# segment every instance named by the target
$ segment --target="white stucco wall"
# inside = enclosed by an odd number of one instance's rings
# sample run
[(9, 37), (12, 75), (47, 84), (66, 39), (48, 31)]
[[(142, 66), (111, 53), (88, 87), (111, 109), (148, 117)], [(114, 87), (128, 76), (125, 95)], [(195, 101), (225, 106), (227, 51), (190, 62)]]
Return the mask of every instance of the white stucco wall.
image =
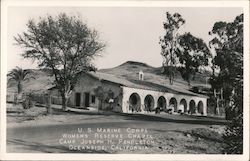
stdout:
[(130, 113), (133, 111), (129, 110), (129, 99), (131, 95), (131, 94), (136, 93), (140, 96), (141, 101), (141, 105), (142, 113), (145, 113), (144, 108), (144, 101), (145, 97), (149, 94), (153, 96), (154, 100), (154, 108), (158, 107), (157, 106), (157, 102), (159, 97), (162, 96), (166, 99), (167, 107), (169, 106), (169, 102), (172, 97), (174, 97), (177, 101), (177, 110), (179, 110), (180, 102), (183, 99), (185, 99), (187, 104), (187, 110), (189, 110), (190, 109), (189, 104), (192, 99), (193, 101), (194, 99), (196, 110), (199, 102), (200, 101), (202, 101), (203, 105), (203, 115), (207, 115), (207, 98), (195, 96), (184, 95), (169, 93), (162, 92), (149, 90), (142, 89), (138, 89), (127, 87), (123, 87), (123, 96), (122, 107), (122, 111), (126, 113)]
[[(81, 93), (81, 107), (85, 107), (84, 102), (85, 102), (84, 97), (84, 93), (90, 93), (90, 101), (89, 99), (90, 105), (88, 106), (97, 108), (99, 103), (99, 101), (97, 97), (96, 97), (95, 101), (96, 99), (95, 103), (91, 103), (91, 98), (92, 94), (93, 96), (95, 95), (94, 90), (96, 88), (99, 86), (101, 86), (102, 87), (106, 98), (107, 92), (107, 91), (111, 90), (114, 94), (114, 98), (118, 98), (120, 93), (121, 93), (121, 89), (119, 85), (111, 82), (102, 82), (92, 77), (84, 74), (78, 82), (70, 98), (70, 102), (73, 102), (73, 106), (74, 106), (75, 98), (75, 93)], [(116, 111), (122, 112), (122, 107), (121, 109), (122, 101), (122, 96), (121, 96), (113, 107), (113, 110)], [(102, 105), (102, 109), (108, 108), (106, 107), (109, 106), (109, 104), (104, 101), (103, 101)]]
[[(144, 100), (147, 95), (151, 95), (153, 97), (154, 101), (154, 108), (156, 108), (159, 97), (163, 96), (166, 100), (166, 107), (169, 108), (169, 102), (171, 98), (175, 98), (177, 102), (177, 111), (182, 108), (182, 111), (184, 107), (182, 107), (180, 103), (182, 99), (185, 99), (187, 104), (187, 111), (191, 110), (189, 104), (192, 99), (195, 103), (196, 110), (199, 102), (201, 101), (203, 104), (203, 115), (207, 115), (207, 98), (203, 97), (195, 96), (184, 95), (178, 94), (168, 93), (156, 91), (141, 89), (126, 87), (110, 82), (106, 81), (101, 81), (88, 75), (84, 74), (78, 82), (69, 100), (69, 105), (72, 107), (76, 107), (75, 104), (75, 93), (80, 93), (81, 95), (81, 99), (80, 106), (76, 108), (81, 108), (85, 107), (85, 94), (86, 92), (90, 94), (89, 106), (92, 107), (97, 108), (99, 103), (99, 101), (97, 97), (95, 97), (95, 103), (91, 103), (91, 95), (95, 95), (94, 90), (96, 88), (101, 85), (106, 93), (109, 89), (110, 90), (115, 93), (114, 94), (115, 99), (116, 97), (116, 101), (113, 105), (113, 111), (128, 113), (130, 113), (133, 111), (129, 110), (129, 99), (131, 95), (131, 94), (136, 93), (140, 96), (141, 104), (141, 109), (142, 109), (141, 113), (145, 113), (144, 108)], [(58, 98), (60, 97), (57, 93), (55, 89), (52, 93), (53, 97), (57, 97)], [(110, 104), (106, 103), (103, 103), (102, 106), (104, 110)]]

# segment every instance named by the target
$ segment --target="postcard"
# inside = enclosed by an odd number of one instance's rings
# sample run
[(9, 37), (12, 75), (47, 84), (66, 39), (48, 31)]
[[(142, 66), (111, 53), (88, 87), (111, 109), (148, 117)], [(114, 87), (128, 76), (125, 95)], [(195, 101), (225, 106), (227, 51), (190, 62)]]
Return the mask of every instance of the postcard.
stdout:
[(62, 1), (24, 1), (3, 0), (1, 9), (1, 160), (8, 160), (179, 160), (229, 160), (240, 161), (249, 160), (249, 1), (243, 1)]

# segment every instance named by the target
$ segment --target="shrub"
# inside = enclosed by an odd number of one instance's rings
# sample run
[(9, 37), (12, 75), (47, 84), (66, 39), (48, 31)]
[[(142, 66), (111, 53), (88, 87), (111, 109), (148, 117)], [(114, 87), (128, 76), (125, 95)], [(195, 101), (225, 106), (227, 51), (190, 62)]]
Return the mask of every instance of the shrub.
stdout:
[(167, 113), (172, 114), (172, 109), (167, 109)]
[(25, 98), (22, 102), (23, 109), (29, 109), (34, 106), (34, 102), (32, 98), (32, 95), (31, 94), (27, 94), (26, 93)]
[(243, 114), (242, 114), (232, 119), (232, 122), (227, 125), (226, 130), (223, 136), (224, 141), (225, 145), (224, 148), (223, 153), (232, 154), (242, 154), (243, 152)]

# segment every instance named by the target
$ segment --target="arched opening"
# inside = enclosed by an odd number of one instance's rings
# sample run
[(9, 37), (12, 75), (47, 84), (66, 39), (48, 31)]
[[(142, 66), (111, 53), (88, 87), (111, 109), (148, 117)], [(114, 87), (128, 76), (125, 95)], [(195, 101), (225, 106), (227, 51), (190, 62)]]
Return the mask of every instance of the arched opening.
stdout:
[(152, 95), (147, 95), (144, 100), (145, 111), (153, 111), (154, 107), (154, 99)]
[(129, 110), (133, 112), (137, 112), (141, 111), (141, 101), (140, 96), (136, 93), (134, 93), (130, 95), (129, 102)]
[(201, 101), (199, 101), (198, 106), (198, 113), (202, 114), (203, 116), (204, 112), (203, 107), (203, 102)]
[(188, 112), (187, 109), (187, 103), (185, 99), (182, 99), (180, 102), (180, 104), (179, 109), (183, 111), (181, 112)]
[(175, 111), (173, 112), (177, 112), (178, 108), (177, 110), (177, 101), (174, 97), (170, 99), (169, 104), (169, 108), (173, 110)]
[(166, 100), (164, 96), (161, 96), (158, 98), (157, 105), (160, 109), (165, 111), (166, 109), (166, 103), (167, 105)]
[(191, 100), (189, 104), (189, 109), (191, 114), (195, 113), (195, 101), (193, 100)]

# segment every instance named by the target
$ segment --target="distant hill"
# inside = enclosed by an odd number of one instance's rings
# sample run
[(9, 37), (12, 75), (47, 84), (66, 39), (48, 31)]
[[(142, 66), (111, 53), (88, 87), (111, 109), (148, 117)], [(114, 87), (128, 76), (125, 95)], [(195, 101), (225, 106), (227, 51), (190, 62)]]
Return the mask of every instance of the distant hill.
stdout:
[[(144, 80), (146, 81), (164, 85), (167, 86), (182, 90), (183, 89), (189, 90), (188, 83), (184, 81), (179, 73), (177, 73), (173, 86), (170, 86), (168, 78), (162, 74), (162, 68), (160, 67), (153, 67), (145, 63), (132, 61), (128, 61), (116, 67), (107, 69), (101, 69), (97, 71), (101, 72), (111, 74), (116, 76), (117, 77), (130, 80), (130, 79), (134, 79), (137, 80), (139, 71), (142, 70), (144, 73)], [(36, 78), (24, 83), (24, 91), (28, 92), (31, 91), (38, 92), (42, 92), (49, 88), (53, 86), (53, 82), (54, 78), (50, 76), (49, 71), (42, 70), (36, 69), (32, 69), (33, 73), (32, 75)], [(201, 86), (209, 88), (210, 86), (207, 84), (206, 86), (206, 77), (209, 77), (209, 72), (205, 71), (204, 73), (197, 73), (195, 79), (191, 83), (192, 86)], [(13, 81), (8, 81), (8, 92), (15, 92), (16, 90), (16, 83)]]
[[(106, 73), (113, 74), (119, 77), (129, 79), (138, 79), (138, 74), (141, 69), (144, 73), (144, 80), (147, 81), (158, 83), (160, 83), (168, 86), (169, 84), (169, 78), (162, 74), (162, 67), (153, 67), (145, 63), (130, 61), (128, 61), (116, 67), (107, 69), (101, 69), (98, 71)], [(208, 71), (204, 71), (201, 73), (196, 73), (195, 79), (191, 81), (191, 85), (194, 86), (204, 86), (209, 87), (209, 86), (206, 81), (206, 77), (207, 79), (211, 73)], [(177, 73), (175, 79), (174, 84), (173, 86), (187, 89), (189, 88), (187, 82), (183, 80), (180, 74), (181, 73)]]
[[(50, 75), (48, 70), (32, 69), (31, 68), (32, 74), (29, 76), (32, 76), (36, 79), (30, 79), (29, 81), (25, 81), (23, 85), (23, 91), (26, 92), (38, 92), (40, 93), (45, 91), (53, 86), (53, 84), (54, 78)], [(7, 81), (7, 92), (16, 92), (17, 90), (17, 85), (15, 81), (11, 80), (12, 81)]]

